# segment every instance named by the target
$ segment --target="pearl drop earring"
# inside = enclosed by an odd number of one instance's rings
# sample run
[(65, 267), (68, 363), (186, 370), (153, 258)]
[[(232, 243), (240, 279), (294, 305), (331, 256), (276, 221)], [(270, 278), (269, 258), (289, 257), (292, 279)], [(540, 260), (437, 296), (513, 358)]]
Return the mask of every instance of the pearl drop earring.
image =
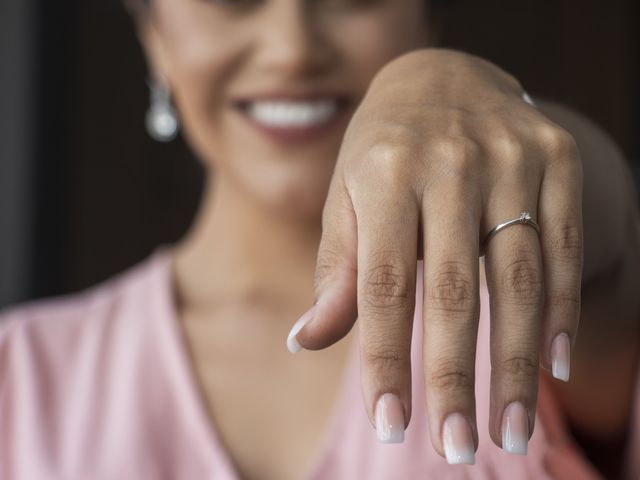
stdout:
[(155, 140), (161, 142), (168, 142), (174, 139), (177, 135), (179, 124), (176, 112), (171, 103), (169, 88), (165, 81), (155, 78), (149, 81), (150, 97), (150, 105), (146, 115), (145, 121), (148, 134)]

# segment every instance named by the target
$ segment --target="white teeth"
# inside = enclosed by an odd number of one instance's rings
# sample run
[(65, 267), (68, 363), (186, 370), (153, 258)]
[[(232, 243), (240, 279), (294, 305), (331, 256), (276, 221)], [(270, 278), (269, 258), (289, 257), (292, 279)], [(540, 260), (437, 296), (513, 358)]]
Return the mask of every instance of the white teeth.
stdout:
[(294, 127), (301, 128), (313, 126), (324, 123), (337, 114), (338, 110), (338, 104), (336, 100), (329, 100), (325, 99), (314, 101), (259, 101), (250, 103), (247, 110), (248, 113), (254, 120), (267, 126), (281, 128)]

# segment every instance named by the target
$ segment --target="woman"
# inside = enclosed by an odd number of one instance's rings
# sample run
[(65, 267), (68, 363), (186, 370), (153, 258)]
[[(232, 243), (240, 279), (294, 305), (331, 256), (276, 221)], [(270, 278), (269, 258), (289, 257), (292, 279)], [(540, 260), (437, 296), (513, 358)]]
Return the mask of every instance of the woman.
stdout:
[[(0, 335), (0, 474), (3, 479), (86, 478), (186, 479), (271, 478), (596, 478), (601, 476), (637, 478), (640, 470), (631, 454), (638, 446), (636, 382), (640, 305), (633, 289), (638, 263), (639, 221), (623, 160), (612, 142), (587, 120), (554, 104), (530, 101), (518, 81), (495, 66), (470, 55), (434, 48), (439, 7), (420, 0), (249, 0), (201, 1), (154, 0), (131, 5), (153, 77), (172, 94), (186, 139), (209, 170), (200, 211), (188, 235), (175, 246), (161, 248), (151, 259), (113, 280), (81, 294), (16, 308), (5, 314)], [(164, 95), (157, 95), (155, 108), (171, 120)], [(289, 350), (323, 350), (291, 357), (282, 345), (286, 337)], [(359, 342), (348, 333), (358, 316)], [(313, 304), (288, 333), (290, 321)], [(574, 343), (582, 304), (580, 342)], [(599, 441), (617, 449), (592, 448)]]

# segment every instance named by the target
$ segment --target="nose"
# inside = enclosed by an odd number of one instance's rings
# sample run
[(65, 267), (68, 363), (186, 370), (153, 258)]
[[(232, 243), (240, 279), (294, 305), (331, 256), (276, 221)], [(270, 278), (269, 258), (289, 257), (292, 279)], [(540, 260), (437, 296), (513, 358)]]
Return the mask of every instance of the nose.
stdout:
[(273, 0), (264, 13), (257, 45), (262, 67), (266, 70), (271, 70), (280, 75), (294, 78), (317, 75), (327, 68), (335, 57), (334, 51), (327, 36), (323, 34), (318, 15), (314, 16), (308, 2), (295, 0), (291, 1), (281, 0)]

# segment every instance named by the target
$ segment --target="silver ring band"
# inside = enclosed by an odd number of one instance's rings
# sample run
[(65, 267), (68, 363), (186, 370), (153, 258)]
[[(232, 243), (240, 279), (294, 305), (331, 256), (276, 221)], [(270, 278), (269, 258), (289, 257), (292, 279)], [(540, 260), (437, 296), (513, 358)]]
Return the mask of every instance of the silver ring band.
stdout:
[(538, 223), (533, 220), (529, 212), (520, 212), (520, 216), (516, 218), (497, 225), (490, 230), (486, 235), (482, 243), (482, 252), (486, 251), (486, 246), (487, 246), (492, 237), (500, 231), (511, 226), (519, 224), (526, 225), (533, 227), (539, 236), (541, 232)]

